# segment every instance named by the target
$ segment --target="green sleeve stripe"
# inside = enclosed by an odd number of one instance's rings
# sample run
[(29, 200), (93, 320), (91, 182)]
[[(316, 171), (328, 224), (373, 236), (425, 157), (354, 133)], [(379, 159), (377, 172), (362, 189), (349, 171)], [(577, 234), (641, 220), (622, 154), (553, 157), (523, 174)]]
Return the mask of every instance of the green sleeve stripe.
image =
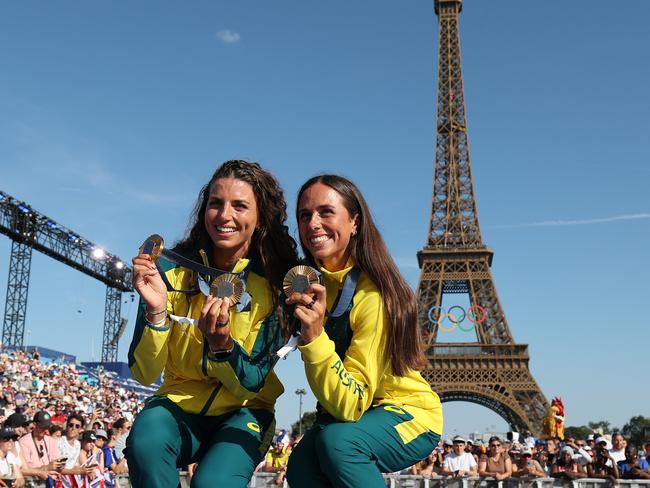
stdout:
[(141, 298), (138, 307), (138, 311), (135, 325), (133, 337), (129, 348), (128, 357), (128, 364), (130, 369), (134, 365), (136, 361), (135, 356), (135, 351), (142, 337), (146, 323), (145, 316), (145, 312), (146, 306)]
[(282, 344), (282, 338), (280, 332), (279, 318), (275, 312), (265, 319), (256, 338), (252, 351), (250, 356), (236, 341), (235, 346), (232, 354), (226, 359), (238, 378), (242, 387), (249, 391), (255, 392), (259, 392), (264, 385), (266, 377), (276, 363), (278, 358), (275, 353)]

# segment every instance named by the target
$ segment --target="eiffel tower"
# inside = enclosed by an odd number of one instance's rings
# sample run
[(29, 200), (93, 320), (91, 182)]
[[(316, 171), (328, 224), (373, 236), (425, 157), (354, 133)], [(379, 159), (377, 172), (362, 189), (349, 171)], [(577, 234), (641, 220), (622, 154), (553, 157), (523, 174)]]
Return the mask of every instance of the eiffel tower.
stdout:
[[(427, 244), (418, 254), (418, 262), (421, 269), (418, 288), (419, 320), (423, 332), (429, 364), (423, 374), (443, 401), (464, 401), (483, 405), (503, 417), (514, 431), (541, 435), (542, 423), (548, 407), (547, 401), (529, 370), (528, 345), (515, 343), (500, 303), (490, 269), (493, 253), (482, 241), (474, 193), (468, 142), (458, 23), (463, 0), (434, 0), (435, 12), (439, 19), (439, 60), (436, 145), (432, 206)], [(477, 342), (437, 343), (438, 333), (466, 317), (479, 324), (475, 326)], [(461, 307), (452, 307), (442, 316), (442, 300), (444, 294), (467, 294), (471, 306), (461, 313)]]

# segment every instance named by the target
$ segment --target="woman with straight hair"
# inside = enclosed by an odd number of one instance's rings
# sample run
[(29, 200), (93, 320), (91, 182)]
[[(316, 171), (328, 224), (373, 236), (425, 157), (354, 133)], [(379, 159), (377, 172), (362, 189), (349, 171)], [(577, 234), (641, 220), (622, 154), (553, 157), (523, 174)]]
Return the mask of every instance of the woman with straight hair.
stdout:
[[(133, 259), (134, 287), (142, 297), (129, 356), (129, 364), (133, 375), (141, 384), (152, 384), (164, 372), (164, 382), (134, 421), (125, 449), (131, 481), (134, 487), (171, 488), (180, 485), (177, 468), (199, 462), (190, 485), (194, 487), (245, 487), (266, 451), (274, 433), (274, 403), (284, 389), (272, 371), (283, 336), (277, 312), (280, 287), (284, 273), (297, 262), (296, 244), (288, 234), (286, 206), (282, 190), (274, 177), (256, 163), (234, 160), (221, 164), (200, 192), (188, 234), (173, 250), (186, 267), (162, 258), (153, 261), (150, 253), (142, 252)], [(232, 280), (235, 275), (240, 281), (234, 289), (245, 283), (237, 300), (204, 291), (216, 277)]]
[(442, 429), (442, 407), (438, 396), (418, 372), (424, 365), (414, 295), (391, 258), (361, 192), (351, 181), (337, 175), (322, 175), (309, 179), (298, 192), (297, 217), (301, 243), (307, 262), (321, 273), (324, 284), (313, 283), (304, 293), (292, 293), (286, 303), (295, 307), (293, 314), (300, 323), (299, 347), (310, 387), (318, 400), (316, 421), (292, 453), (288, 466), (287, 478), (291, 487), (385, 487), (381, 473), (399, 471), (427, 457), (437, 445)]

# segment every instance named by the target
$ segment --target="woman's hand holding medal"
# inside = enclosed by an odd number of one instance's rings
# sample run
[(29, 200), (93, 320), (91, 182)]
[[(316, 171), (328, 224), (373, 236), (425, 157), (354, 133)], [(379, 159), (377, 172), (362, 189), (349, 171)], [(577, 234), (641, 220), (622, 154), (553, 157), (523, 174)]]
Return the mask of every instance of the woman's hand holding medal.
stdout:
[(323, 331), (326, 312), (326, 290), (323, 285), (316, 283), (312, 283), (303, 293), (293, 292), (286, 301), (287, 304), (295, 304), (294, 316), (301, 322), (301, 328), (299, 344), (304, 345), (308, 344), (318, 337)]
[(133, 285), (147, 306), (147, 320), (152, 323), (159, 323), (164, 316), (161, 312), (166, 311), (167, 301), (167, 288), (158, 271), (150, 255), (141, 253), (132, 260), (133, 266)]
[(229, 315), (230, 301), (228, 297), (222, 299), (210, 293), (206, 298), (204, 305), (201, 311), (201, 315), (198, 321), (198, 327), (203, 334), (209, 346), (211, 352), (215, 353), (229, 350), (233, 344), (230, 335)]

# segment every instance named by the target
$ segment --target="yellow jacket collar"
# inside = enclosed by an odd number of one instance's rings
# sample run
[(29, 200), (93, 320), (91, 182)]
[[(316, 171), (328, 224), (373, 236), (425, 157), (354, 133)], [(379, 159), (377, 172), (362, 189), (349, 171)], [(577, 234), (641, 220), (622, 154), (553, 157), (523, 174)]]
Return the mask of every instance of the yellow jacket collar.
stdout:
[(250, 259), (246, 258), (239, 258), (238, 260), (233, 267), (231, 271), (231, 272), (236, 273), (238, 273), (242, 271), (247, 267), (250, 262)]
[(330, 271), (325, 268), (320, 261), (317, 261), (317, 264), (321, 273), (322, 273), (325, 279), (331, 280), (339, 283), (343, 283), (347, 274), (354, 268), (355, 264), (354, 260), (350, 257), (346, 263), (345, 267), (338, 271)]

